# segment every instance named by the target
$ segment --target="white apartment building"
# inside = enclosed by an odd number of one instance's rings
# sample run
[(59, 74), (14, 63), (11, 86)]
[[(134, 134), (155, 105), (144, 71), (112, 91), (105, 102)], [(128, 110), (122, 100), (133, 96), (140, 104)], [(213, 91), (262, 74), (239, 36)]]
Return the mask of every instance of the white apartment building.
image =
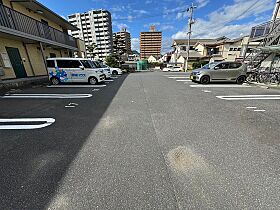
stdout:
[[(76, 31), (71, 31), (72, 37), (79, 38), (85, 41), (85, 44), (87, 48), (87, 57), (94, 59), (99, 59), (103, 60), (112, 53), (113, 49), (112, 30), (112, 23), (111, 14), (109, 11), (100, 9), (101, 10), (92, 10), (88, 12), (82, 13), (76, 13), (68, 16), (69, 22), (80, 29)], [(94, 45), (94, 51), (89, 50), (89, 46)]]

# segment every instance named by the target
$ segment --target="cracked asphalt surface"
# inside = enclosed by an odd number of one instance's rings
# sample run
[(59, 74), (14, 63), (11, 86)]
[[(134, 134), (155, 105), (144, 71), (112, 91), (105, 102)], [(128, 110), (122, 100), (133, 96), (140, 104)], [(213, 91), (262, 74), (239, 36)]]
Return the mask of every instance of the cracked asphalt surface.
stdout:
[[(179, 82), (164, 75), (187, 75), (183, 73), (146, 72), (126, 75), (120, 77), (98, 91), (93, 91), (94, 88), (52, 88), (42, 87), (25, 89), (16, 93), (92, 94), (92, 98), (76, 99), (8, 99), (0, 98), (0, 118), (54, 118), (56, 122), (45, 128), (33, 130), (0, 130), (0, 209), (146, 209), (279, 209), (280, 203), (280, 100), (262, 100), (228, 101), (219, 99), (215, 96), (238, 95), (280, 95), (280, 90), (269, 90), (256, 87), (248, 88), (239, 87), (231, 88), (193, 88), (189, 86), (192, 82)], [(254, 106), (266, 112), (256, 112), (245, 107)], [(78, 104), (73, 108), (65, 108), (68, 103)]]

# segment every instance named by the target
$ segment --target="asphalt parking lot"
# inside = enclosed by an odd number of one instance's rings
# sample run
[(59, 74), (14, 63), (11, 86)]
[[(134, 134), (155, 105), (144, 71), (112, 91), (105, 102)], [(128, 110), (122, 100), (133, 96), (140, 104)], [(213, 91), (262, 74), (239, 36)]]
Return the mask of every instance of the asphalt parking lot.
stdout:
[(189, 81), (188, 73), (170, 72), (146, 72), (119, 76), (103, 84), (92, 86), (85, 84), (74, 84), (51, 87), (47, 86), (16, 91), (0, 97), (0, 160), (1, 166), (0, 177), (0, 209), (277, 209), (280, 205), (280, 179), (279, 175), (280, 161), (280, 136), (279, 132), (280, 112), (280, 90), (266, 89), (247, 85), (223, 84), (202, 85)]

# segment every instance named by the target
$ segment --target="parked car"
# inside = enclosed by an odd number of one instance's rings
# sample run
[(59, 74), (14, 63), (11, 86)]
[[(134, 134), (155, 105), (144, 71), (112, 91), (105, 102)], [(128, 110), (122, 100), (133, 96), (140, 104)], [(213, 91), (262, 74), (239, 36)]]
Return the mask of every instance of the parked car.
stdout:
[(203, 84), (207, 84), (211, 82), (220, 81), (233, 81), (239, 84), (243, 84), (246, 80), (246, 76), (247, 68), (246, 64), (238, 62), (228, 62), (222, 61), (224, 62), (215, 62), (207, 64), (201, 68), (193, 70), (190, 76), (190, 79), (195, 82), (199, 82)]
[(174, 66), (171, 66), (163, 68), (163, 71), (165, 72), (174, 71), (172, 72), (176, 71), (174, 72), (183, 71), (182, 67)]
[(81, 58), (51, 58), (47, 59), (47, 66), (49, 77), (50, 80), (53, 85), (58, 85), (59, 83), (76, 82), (87, 82), (93, 85), (104, 81), (105, 80), (105, 76), (102, 70), (100, 70), (96, 68), (92, 64), (90, 60)]
[(113, 68), (105, 64), (101, 63), (99, 64), (104, 68), (109, 68), (112, 75), (122, 75), (123, 73), (121, 69), (117, 68)]
[(100, 69), (101, 71), (102, 69), (105, 75), (105, 79), (110, 79), (111, 77), (111, 75), (110, 68), (106, 67), (103, 67), (99, 61), (91, 61), (95, 67), (96, 68)]

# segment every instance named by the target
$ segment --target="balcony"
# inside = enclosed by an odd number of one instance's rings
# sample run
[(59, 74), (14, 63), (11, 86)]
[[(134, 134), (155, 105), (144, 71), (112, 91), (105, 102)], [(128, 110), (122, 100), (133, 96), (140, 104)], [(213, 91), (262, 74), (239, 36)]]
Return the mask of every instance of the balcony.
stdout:
[[(280, 23), (280, 19), (278, 19), (274, 21), (270, 21), (256, 26), (252, 28), (251, 32), (250, 39), (260, 39), (265, 37), (275, 29)], [(280, 32), (278, 28), (278, 31), (276, 32)]]
[(71, 49), (76, 50), (78, 47), (75, 38), (69, 35), (47, 25), (41, 22), (36, 20), (16, 11), (5, 6), (0, 3), (0, 32), (6, 33), (27, 39), (34, 40), (52, 45)]

